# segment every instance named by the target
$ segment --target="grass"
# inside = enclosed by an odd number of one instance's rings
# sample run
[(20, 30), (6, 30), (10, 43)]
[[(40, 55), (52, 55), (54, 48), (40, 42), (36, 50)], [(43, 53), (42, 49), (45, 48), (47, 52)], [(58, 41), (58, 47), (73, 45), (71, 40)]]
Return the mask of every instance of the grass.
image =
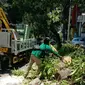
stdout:
[(24, 71), (14, 69), (14, 70), (11, 71), (13, 75), (20, 76), (24, 76)]

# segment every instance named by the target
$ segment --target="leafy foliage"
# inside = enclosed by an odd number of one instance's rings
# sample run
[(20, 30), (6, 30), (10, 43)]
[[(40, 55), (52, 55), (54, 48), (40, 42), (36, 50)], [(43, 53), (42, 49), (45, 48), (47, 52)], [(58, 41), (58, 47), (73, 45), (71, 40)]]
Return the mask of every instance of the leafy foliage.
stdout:
[(11, 71), (13, 75), (19, 76), (24, 75), (24, 71), (19, 70), (15, 69)]
[[(8, 2), (10, 5), (10, 7), (8, 9), (8, 13), (10, 17), (12, 22), (17, 23), (22, 22), (23, 20), (23, 22), (28, 24), (32, 24), (33, 28), (32, 29), (34, 34), (38, 36), (38, 35), (42, 35), (43, 34), (48, 35), (49, 30), (50, 28), (49, 29), (49, 25), (53, 20), (53, 22), (57, 22), (61, 20), (60, 19), (62, 8), (62, 4), (60, 0), (56, 1), (57, 0), (35, 0), (37, 1), (31, 0), (10, 0), (12, 1), (8, 0)], [(63, 0), (62, 2), (64, 2)], [(17, 12), (16, 10), (17, 8)], [(13, 16), (15, 17), (12, 17)]]
[(57, 72), (58, 69), (56, 68), (59, 66), (57, 66), (59, 62), (60, 61), (52, 57), (46, 57), (43, 62), (41, 66), (41, 77), (43, 77), (47, 79), (52, 79), (53, 75)]
[(73, 71), (72, 72), (70, 75), (71, 75), (71, 79), (73, 82), (74, 83), (78, 84), (76, 85), (81, 85), (85, 84), (84, 80), (85, 72), (85, 64), (84, 59), (85, 61), (85, 56), (80, 56), (82, 57), (77, 57), (72, 60), (71, 67)]
[(67, 55), (69, 55), (74, 58), (77, 57), (84, 56), (85, 55), (84, 50), (83, 48), (79, 47), (76, 46), (68, 43), (69, 44), (65, 44), (60, 48), (59, 52), (62, 56)]
[(63, 79), (60, 83), (60, 85), (69, 85), (68, 81), (64, 80)]
[[(63, 80), (59, 83), (62, 83), (59, 85), (69, 85), (69, 83), (73, 85), (84, 85), (85, 83), (85, 54), (84, 49), (79, 47), (75, 47), (74, 45), (68, 44), (64, 44), (61, 49), (62, 49), (62, 53), (60, 50), (60, 54), (61, 52), (63, 56), (68, 55), (70, 55), (72, 57), (72, 61), (68, 66), (66, 62), (66, 66), (64, 67), (71, 69), (72, 73), (71, 71), (71, 74), (69, 74), (70, 79), (69, 77), (67, 80)], [(42, 66), (42, 70), (41, 68), (42, 71), (41, 72), (45, 78), (50, 79), (52, 79), (54, 74), (58, 71), (58, 66), (59, 60), (54, 57), (46, 57), (46, 58), (43, 63)]]

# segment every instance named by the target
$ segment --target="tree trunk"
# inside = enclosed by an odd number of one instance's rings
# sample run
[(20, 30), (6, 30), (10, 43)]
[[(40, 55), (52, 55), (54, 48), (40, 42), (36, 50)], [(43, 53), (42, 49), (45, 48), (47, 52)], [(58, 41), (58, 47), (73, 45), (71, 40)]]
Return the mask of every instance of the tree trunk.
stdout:
[(62, 30), (63, 36), (63, 41), (64, 43), (67, 39), (67, 34), (68, 26), (68, 22), (69, 10), (70, 4), (70, 0), (67, 0), (67, 1), (64, 7), (63, 12), (63, 19), (61, 20), (65, 20), (63, 22), (63, 32)]
[(51, 31), (53, 35), (52, 38), (56, 41), (57, 45), (57, 49), (60, 49), (61, 47), (62, 46), (60, 37), (58, 33), (55, 29), (55, 25), (54, 27), (55, 24), (52, 24), (50, 28), (50, 32)]

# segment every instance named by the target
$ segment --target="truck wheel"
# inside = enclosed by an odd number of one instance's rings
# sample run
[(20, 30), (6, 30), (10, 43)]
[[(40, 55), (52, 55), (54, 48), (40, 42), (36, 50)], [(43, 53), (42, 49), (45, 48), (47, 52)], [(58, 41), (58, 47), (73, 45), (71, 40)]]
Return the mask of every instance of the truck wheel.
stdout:
[(1, 61), (1, 69), (4, 70), (8, 69), (9, 65), (9, 58), (8, 60), (7, 56), (2, 56)]

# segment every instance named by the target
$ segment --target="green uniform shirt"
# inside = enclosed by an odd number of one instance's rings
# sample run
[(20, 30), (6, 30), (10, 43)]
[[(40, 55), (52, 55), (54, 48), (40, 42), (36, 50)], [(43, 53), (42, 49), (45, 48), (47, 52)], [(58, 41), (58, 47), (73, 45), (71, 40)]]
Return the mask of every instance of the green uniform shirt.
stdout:
[(60, 57), (60, 54), (59, 56), (58, 52), (53, 51), (51, 47), (52, 46), (50, 46), (46, 44), (42, 43), (40, 46), (40, 50), (33, 50), (31, 54), (33, 54), (35, 57), (40, 58), (43, 56), (42, 53), (42, 52), (46, 50), (47, 51), (51, 53), (53, 53), (57, 56)]

